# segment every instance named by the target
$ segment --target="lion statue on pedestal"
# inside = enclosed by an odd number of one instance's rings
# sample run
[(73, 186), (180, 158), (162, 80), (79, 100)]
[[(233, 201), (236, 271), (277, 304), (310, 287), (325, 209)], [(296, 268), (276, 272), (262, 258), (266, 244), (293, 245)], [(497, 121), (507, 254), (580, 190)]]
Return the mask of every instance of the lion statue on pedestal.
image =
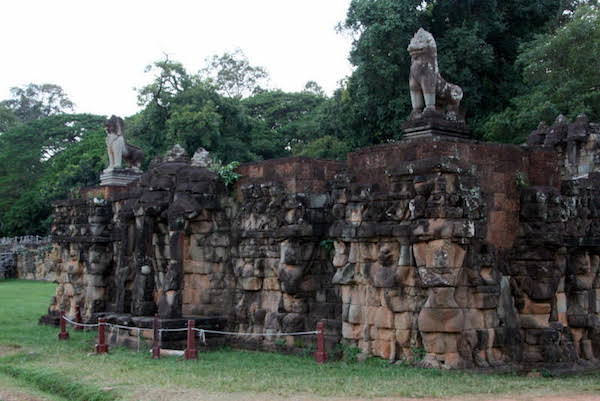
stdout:
[(460, 86), (446, 82), (439, 73), (437, 58), (437, 46), (432, 34), (422, 28), (420, 28), (411, 40), (407, 49), (411, 56), (411, 64), (409, 82), (412, 107), (412, 113), (408, 119), (412, 120), (441, 113), (447, 119), (456, 121), (462, 119), (459, 115), (459, 106), (463, 96), (463, 92)]
[(123, 132), (124, 130), (124, 122), (122, 118), (113, 115), (104, 123), (106, 134), (106, 141), (109, 159), (109, 167), (105, 170), (112, 170), (116, 168), (121, 168), (122, 159), (134, 170), (140, 171), (142, 161), (144, 157), (144, 153), (142, 149), (133, 145), (126, 143)]

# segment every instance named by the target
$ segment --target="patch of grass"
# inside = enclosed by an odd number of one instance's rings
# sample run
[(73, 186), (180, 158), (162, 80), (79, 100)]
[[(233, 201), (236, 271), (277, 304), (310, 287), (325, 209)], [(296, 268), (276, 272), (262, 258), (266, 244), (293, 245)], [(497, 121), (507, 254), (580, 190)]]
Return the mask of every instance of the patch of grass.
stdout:
[(45, 369), (42, 367), (33, 367), (23, 368), (13, 364), (8, 364), (4, 363), (0, 367), (1, 372), (31, 385), (37, 389), (50, 394), (60, 396), (72, 401), (109, 401), (118, 400), (117, 395), (88, 384), (83, 384), (75, 381), (67, 377), (63, 374), (56, 373), (51, 369)]
[(25, 381), (12, 377), (0, 374), (0, 400), (2, 400), (3, 393), (9, 393), (14, 395), (16, 394), (43, 400), (46, 401), (63, 401), (66, 399), (59, 396), (53, 395), (31, 388), (31, 384)]
[[(567, 377), (530, 378), (507, 374), (486, 375), (455, 371), (420, 369), (408, 366), (391, 365), (375, 357), (361, 363), (338, 361), (318, 366), (312, 359), (293, 355), (224, 349), (200, 352), (198, 361), (184, 361), (174, 357), (152, 360), (150, 353), (120, 348), (111, 348), (109, 355), (87, 356), (92, 352), (95, 332), (70, 332), (71, 340), (57, 341), (58, 328), (37, 325), (37, 320), (45, 311), (55, 288), (54, 284), (22, 281), (0, 282), (0, 346), (19, 345), (24, 347), (0, 358), (0, 373), (28, 380), (32, 387), (42, 388), (49, 393), (63, 395), (78, 386), (82, 387), (80, 397), (103, 399), (140, 399), (145, 394), (158, 394), (162, 391), (173, 393), (268, 393), (289, 397), (300, 394), (342, 397), (443, 397), (480, 394), (526, 393), (539, 395), (569, 393), (597, 393), (600, 389), (600, 373)], [(98, 392), (100, 387), (113, 387), (111, 392)]]
[(337, 346), (336, 353), (339, 353), (341, 355), (341, 359), (345, 362), (353, 363), (358, 361), (358, 355), (361, 351), (360, 347), (353, 346), (349, 344), (343, 340)]

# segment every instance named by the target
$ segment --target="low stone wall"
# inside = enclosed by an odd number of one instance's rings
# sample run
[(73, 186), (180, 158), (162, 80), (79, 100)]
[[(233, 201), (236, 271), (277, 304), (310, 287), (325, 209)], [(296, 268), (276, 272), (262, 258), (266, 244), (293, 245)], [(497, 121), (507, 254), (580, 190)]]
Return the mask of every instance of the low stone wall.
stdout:
[(35, 280), (56, 281), (56, 265), (50, 261), (51, 259), (52, 246), (50, 237), (28, 236), (22, 237), (6, 237), (0, 238), (0, 278), (15, 278), (31, 280)]
[[(526, 147), (452, 139), (423, 138), (361, 149), (348, 155), (346, 162), (290, 158), (241, 165), (242, 178), (234, 189), (225, 188), (216, 174), (182, 159), (153, 164), (138, 183), (125, 187), (89, 188), (83, 198), (56, 202), (51, 258), (59, 285), (46, 318), (47, 322), (62, 309), (71, 315), (79, 305), (89, 322), (108, 312), (115, 319), (130, 319), (157, 314), (165, 321), (182, 317), (217, 318), (224, 328), (237, 332), (272, 333), (313, 330), (318, 320), (324, 321), (329, 349), (341, 341), (360, 348), (363, 353), (393, 360), (419, 361), (422, 366), (453, 368), (568, 365), (597, 366), (600, 355), (600, 238), (597, 234), (600, 216), (600, 165), (595, 158), (599, 126), (579, 121), (537, 130)], [(277, 348), (269, 336), (251, 340), (232, 340), (238, 344)], [(307, 347), (310, 343), (287, 337), (288, 347)]]

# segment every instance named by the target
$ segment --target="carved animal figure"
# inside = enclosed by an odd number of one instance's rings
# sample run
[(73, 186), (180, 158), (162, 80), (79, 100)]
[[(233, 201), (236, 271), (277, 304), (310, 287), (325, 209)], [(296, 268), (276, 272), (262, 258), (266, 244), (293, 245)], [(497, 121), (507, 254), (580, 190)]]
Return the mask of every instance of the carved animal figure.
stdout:
[(121, 168), (122, 159), (133, 169), (139, 170), (144, 156), (144, 151), (140, 148), (126, 143), (123, 132), (124, 130), (124, 123), (122, 118), (112, 115), (105, 123), (105, 130), (107, 135), (106, 140), (109, 159), (109, 165), (107, 169)]
[(439, 73), (437, 59), (437, 46), (432, 34), (422, 28), (420, 28), (411, 40), (407, 49), (411, 56), (411, 64), (409, 82), (411, 101), (413, 110), (409, 119), (415, 119), (431, 113), (445, 113), (447, 118), (451, 120), (457, 120), (459, 116), (459, 105), (464, 93), (460, 86), (446, 82)]

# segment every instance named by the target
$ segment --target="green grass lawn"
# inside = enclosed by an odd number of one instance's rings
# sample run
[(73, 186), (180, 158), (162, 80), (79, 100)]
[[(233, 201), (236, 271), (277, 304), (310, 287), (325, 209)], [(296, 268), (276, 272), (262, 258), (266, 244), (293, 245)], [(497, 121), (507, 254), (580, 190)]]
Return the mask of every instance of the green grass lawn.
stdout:
[(507, 374), (486, 375), (452, 371), (429, 370), (389, 364), (383, 360), (372, 359), (362, 363), (334, 362), (318, 366), (313, 359), (305, 357), (226, 349), (199, 353), (199, 361), (183, 361), (173, 357), (153, 360), (149, 353), (125, 349), (112, 349), (108, 355), (92, 355), (95, 332), (70, 332), (71, 340), (57, 341), (58, 328), (37, 325), (38, 317), (45, 313), (56, 285), (49, 283), (10, 280), (0, 282), (0, 385), (49, 394), (51, 400), (69, 399), (73, 400), (156, 399), (152, 394), (169, 393), (182, 395), (176, 399), (186, 399), (185, 394), (199, 394), (247, 393), (286, 396), (302, 394), (343, 397), (357, 396), (366, 397), (445, 397), (461, 395), (516, 393), (547, 394), (600, 392), (600, 377), (599, 373), (553, 378), (530, 378)]

